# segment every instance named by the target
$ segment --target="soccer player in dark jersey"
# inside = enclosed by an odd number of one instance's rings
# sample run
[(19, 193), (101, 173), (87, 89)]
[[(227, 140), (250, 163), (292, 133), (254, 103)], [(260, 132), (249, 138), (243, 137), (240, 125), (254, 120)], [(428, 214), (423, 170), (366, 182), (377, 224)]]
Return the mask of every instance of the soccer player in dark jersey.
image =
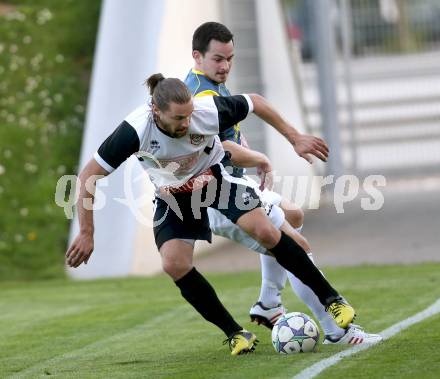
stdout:
[[(250, 308), (250, 318), (271, 328), (276, 321), (285, 310), (281, 302), (281, 292), (288, 277), (293, 290), (308, 306), (320, 323), (325, 335), (324, 344), (366, 343), (373, 342), (382, 338), (376, 334), (365, 333), (358, 325), (351, 324), (346, 328), (340, 328), (326, 311), (313, 292), (296, 277), (283, 268), (267, 250), (216, 209), (209, 208), (208, 212), (211, 230), (215, 233), (239, 243), (260, 254), (262, 281), (259, 300)], [(230, 92), (225, 84), (232, 66), (234, 54), (234, 46), (233, 35), (225, 25), (215, 22), (206, 22), (198, 27), (192, 37), (194, 66), (187, 75), (185, 82), (195, 98), (206, 96), (231, 96)], [(261, 199), (274, 226), (284, 231), (304, 247), (311, 260), (313, 260), (308, 243), (300, 233), (303, 221), (303, 212), (296, 206), (281, 198), (281, 196), (270, 190), (259, 191), (258, 186), (253, 180), (246, 176), (242, 168), (244, 163), (247, 167), (257, 166), (263, 171), (271, 171), (270, 161), (262, 154), (251, 150), (247, 144), (243, 147), (244, 137), (241, 132), (239, 123), (218, 134), (226, 150), (230, 151), (235, 164), (232, 172), (233, 176), (246, 179), (249, 186), (254, 187)], [(223, 165), (230, 164), (225, 157)]]
[(257, 342), (254, 334), (243, 329), (223, 306), (212, 287), (192, 264), (193, 247), (196, 240), (211, 240), (211, 233), (207, 213), (208, 206), (219, 210), (271, 252), (282, 266), (292, 272), (312, 289), (329, 313), (341, 327), (346, 327), (355, 317), (355, 311), (328, 282), (308, 257), (303, 248), (285, 233), (275, 228), (269, 220), (254, 189), (246, 185), (246, 181), (231, 176), (220, 162), (225, 154), (217, 134), (247, 117), (251, 111), (272, 126), (289, 140), (299, 154), (314, 154), (325, 158), (329, 152), (326, 145), (320, 138), (310, 138), (300, 143), (296, 138), (298, 133), (263, 97), (254, 94), (225, 97), (206, 97), (194, 99), (185, 84), (178, 79), (170, 78), (166, 79), (160, 74), (154, 74), (147, 81), (151, 96), (151, 103), (142, 105), (129, 114), (110, 136), (105, 140), (80, 174), (78, 209), (80, 232), (66, 252), (67, 265), (75, 267), (88, 262), (93, 250), (93, 210), (86, 207), (95, 195), (85, 183), (95, 182), (98, 175), (108, 175), (129, 157), (134, 154), (156, 188), (154, 230), (155, 241), (162, 258), (163, 269), (173, 280), (183, 296), (204, 318), (217, 326), (225, 333), (232, 355), (253, 351)]

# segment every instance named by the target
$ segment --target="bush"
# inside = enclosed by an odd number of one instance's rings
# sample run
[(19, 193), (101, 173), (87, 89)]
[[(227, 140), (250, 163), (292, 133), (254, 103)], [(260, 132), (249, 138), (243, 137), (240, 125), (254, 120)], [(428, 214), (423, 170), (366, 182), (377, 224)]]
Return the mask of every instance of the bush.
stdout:
[(101, 1), (36, 1), (16, 1), (0, 4), (0, 117), (0, 280), (11, 279), (35, 279), (60, 277), (64, 275), (63, 255), (66, 248), (69, 224), (62, 210), (55, 205), (54, 193), (57, 180), (63, 173), (75, 173), (79, 155), (90, 73)]

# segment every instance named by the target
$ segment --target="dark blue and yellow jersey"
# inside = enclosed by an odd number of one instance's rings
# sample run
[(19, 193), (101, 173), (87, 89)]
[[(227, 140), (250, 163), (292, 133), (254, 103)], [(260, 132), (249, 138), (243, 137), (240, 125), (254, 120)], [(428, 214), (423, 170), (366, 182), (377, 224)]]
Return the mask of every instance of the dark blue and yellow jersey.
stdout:
[[(188, 74), (185, 80), (185, 83), (194, 97), (211, 96), (232, 96), (224, 83), (217, 83), (209, 79), (203, 72), (193, 69)], [(218, 134), (222, 142), (228, 140), (236, 143), (241, 144), (240, 124), (236, 124)], [(244, 169), (234, 168), (232, 176), (242, 177), (244, 173)]]

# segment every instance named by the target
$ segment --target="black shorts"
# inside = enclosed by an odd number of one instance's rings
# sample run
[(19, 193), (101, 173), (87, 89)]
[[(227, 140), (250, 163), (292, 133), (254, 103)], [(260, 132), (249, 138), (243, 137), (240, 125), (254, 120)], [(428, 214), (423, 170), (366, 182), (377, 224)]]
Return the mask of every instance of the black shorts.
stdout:
[(209, 225), (209, 221), (207, 213), (207, 206), (217, 209), (234, 223), (243, 215), (256, 208), (261, 207), (261, 201), (253, 188), (246, 185), (246, 180), (233, 177), (226, 173), (222, 165), (218, 164), (211, 167), (212, 172), (216, 180), (214, 180), (201, 189), (190, 192), (176, 193), (172, 195), (156, 197), (155, 201), (154, 224), (153, 230), (158, 250), (167, 241), (173, 239), (183, 239), (206, 240), (211, 242), (212, 235)]

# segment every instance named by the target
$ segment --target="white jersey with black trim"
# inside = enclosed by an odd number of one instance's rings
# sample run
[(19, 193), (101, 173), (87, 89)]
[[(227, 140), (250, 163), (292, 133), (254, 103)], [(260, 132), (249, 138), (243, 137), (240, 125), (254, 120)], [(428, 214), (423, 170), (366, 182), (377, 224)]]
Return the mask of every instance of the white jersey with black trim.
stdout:
[(179, 138), (173, 138), (157, 126), (153, 118), (150, 106), (142, 105), (129, 114), (113, 133), (105, 140), (94, 155), (95, 160), (107, 171), (112, 172), (133, 153), (140, 161), (141, 165), (145, 169), (156, 189), (163, 187), (177, 187), (184, 184), (193, 177), (203, 172), (213, 165), (219, 163), (224, 156), (224, 152), (218, 136), (219, 132), (246, 118), (249, 113), (253, 111), (253, 103), (247, 94), (227, 97), (205, 97), (193, 99), (194, 109), (187, 134)]

